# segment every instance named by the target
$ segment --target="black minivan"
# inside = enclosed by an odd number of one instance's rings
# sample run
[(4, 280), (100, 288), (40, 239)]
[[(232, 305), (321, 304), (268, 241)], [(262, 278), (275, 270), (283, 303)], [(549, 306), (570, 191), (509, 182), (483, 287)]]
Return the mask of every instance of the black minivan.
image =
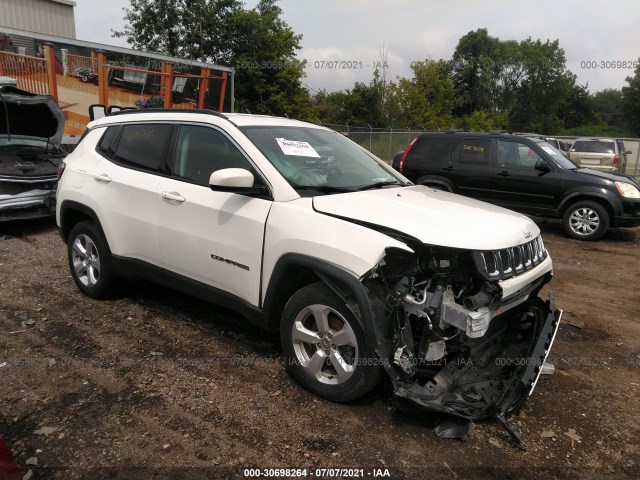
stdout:
[(419, 135), (402, 154), (396, 154), (392, 166), (416, 184), (421, 184), (471, 197), (527, 214), (551, 218), (560, 218), (568, 235), (580, 240), (595, 240), (601, 237), (609, 227), (640, 227), (640, 187), (633, 177), (580, 167), (564, 156), (562, 152), (541, 139), (502, 133), (489, 133), (450, 131), (446, 132), (430, 132)]

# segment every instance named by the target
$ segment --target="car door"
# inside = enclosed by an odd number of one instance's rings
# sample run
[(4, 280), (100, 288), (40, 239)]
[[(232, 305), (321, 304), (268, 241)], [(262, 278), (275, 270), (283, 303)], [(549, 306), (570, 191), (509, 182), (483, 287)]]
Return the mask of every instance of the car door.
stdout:
[(494, 186), (493, 169), (491, 161), (492, 138), (463, 138), (455, 147), (449, 156), (449, 161), (444, 163), (441, 168), (444, 176), (453, 182), (454, 192), (473, 198), (490, 201), (492, 196), (492, 190)]
[(252, 172), (257, 183), (264, 183), (260, 175), (237, 145), (222, 130), (208, 125), (182, 124), (177, 132), (170, 176), (161, 179), (156, 189), (156, 202), (159, 220), (158, 233), (161, 254), (166, 279), (170, 282), (185, 282), (194, 281), (209, 287), (229, 293), (255, 306), (259, 305), (262, 252), (265, 225), (272, 203), (270, 199), (249, 197), (240, 194), (210, 190), (209, 179), (212, 172), (226, 168), (242, 168)]
[(155, 207), (158, 183), (165, 172), (166, 158), (174, 125), (157, 123), (139, 123), (122, 126), (109, 127), (96, 148), (100, 158), (93, 171), (93, 182), (91, 196), (113, 255), (140, 260), (160, 268), (161, 262), (157, 231), (157, 211)]
[(522, 141), (500, 139), (498, 143), (497, 154), (497, 163), (495, 169), (495, 186), (494, 203), (519, 211), (532, 214), (547, 212), (553, 210), (561, 187), (554, 179), (554, 171), (546, 172), (536, 170), (535, 165), (540, 161), (544, 161), (552, 170), (552, 163), (545, 158), (535, 145)]

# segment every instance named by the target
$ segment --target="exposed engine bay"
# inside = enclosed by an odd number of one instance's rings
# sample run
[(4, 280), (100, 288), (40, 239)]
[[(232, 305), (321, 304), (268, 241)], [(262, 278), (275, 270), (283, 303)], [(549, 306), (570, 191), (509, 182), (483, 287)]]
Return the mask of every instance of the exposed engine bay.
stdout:
[[(479, 255), (469, 251), (421, 245), (413, 246), (416, 255), (397, 249), (388, 249), (383, 261), (362, 280), (371, 300), (374, 313), (376, 351), (392, 380), (395, 394), (419, 406), (469, 419), (497, 418), (504, 423), (505, 416), (518, 410), (534, 387), (558, 326), (561, 312), (554, 307), (553, 298), (544, 303), (537, 295), (551, 277), (550, 271), (538, 277), (519, 291), (504, 299), (499, 281), (490, 279), (486, 265), (478, 263)], [(509, 273), (509, 261), (524, 273), (527, 260), (523, 255), (521, 265), (516, 265), (517, 255), (503, 253), (504, 262), (498, 270)], [(536, 255), (546, 255), (542, 240), (532, 242)]]

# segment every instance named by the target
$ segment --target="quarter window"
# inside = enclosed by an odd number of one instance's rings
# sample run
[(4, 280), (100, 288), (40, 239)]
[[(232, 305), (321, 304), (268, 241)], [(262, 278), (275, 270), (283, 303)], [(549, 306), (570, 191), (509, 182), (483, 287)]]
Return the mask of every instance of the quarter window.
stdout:
[(113, 154), (112, 146), (114, 138), (118, 128), (117, 126), (113, 126), (105, 129), (105, 131), (102, 137), (98, 146), (98, 150), (110, 158)]
[(222, 133), (212, 128), (199, 126), (183, 125), (180, 129), (177, 141), (173, 173), (177, 176), (205, 186), (209, 185), (210, 174), (218, 170), (228, 168), (240, 168), (248, 170), (255, 174), (254, 170), (249, 162), (233, 143)]
[(159, 173), (164, 173), (166, 155), (171, 137), (173, 126), (165, 124), (142, 124), (138, 125), (125, 125), (118, 143), (115, 154), (115, 160), (124, 165)]

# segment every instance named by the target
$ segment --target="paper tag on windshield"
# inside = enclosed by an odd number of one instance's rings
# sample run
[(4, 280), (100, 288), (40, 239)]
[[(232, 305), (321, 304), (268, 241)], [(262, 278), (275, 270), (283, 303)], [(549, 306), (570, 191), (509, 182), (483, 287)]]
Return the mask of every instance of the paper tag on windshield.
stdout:
[(309, 157), (320, 158), (320, 156), (315, 150), (308, 142), (287, 140), (283, 138), (275, 138), (282, 151), (285, 155)]

